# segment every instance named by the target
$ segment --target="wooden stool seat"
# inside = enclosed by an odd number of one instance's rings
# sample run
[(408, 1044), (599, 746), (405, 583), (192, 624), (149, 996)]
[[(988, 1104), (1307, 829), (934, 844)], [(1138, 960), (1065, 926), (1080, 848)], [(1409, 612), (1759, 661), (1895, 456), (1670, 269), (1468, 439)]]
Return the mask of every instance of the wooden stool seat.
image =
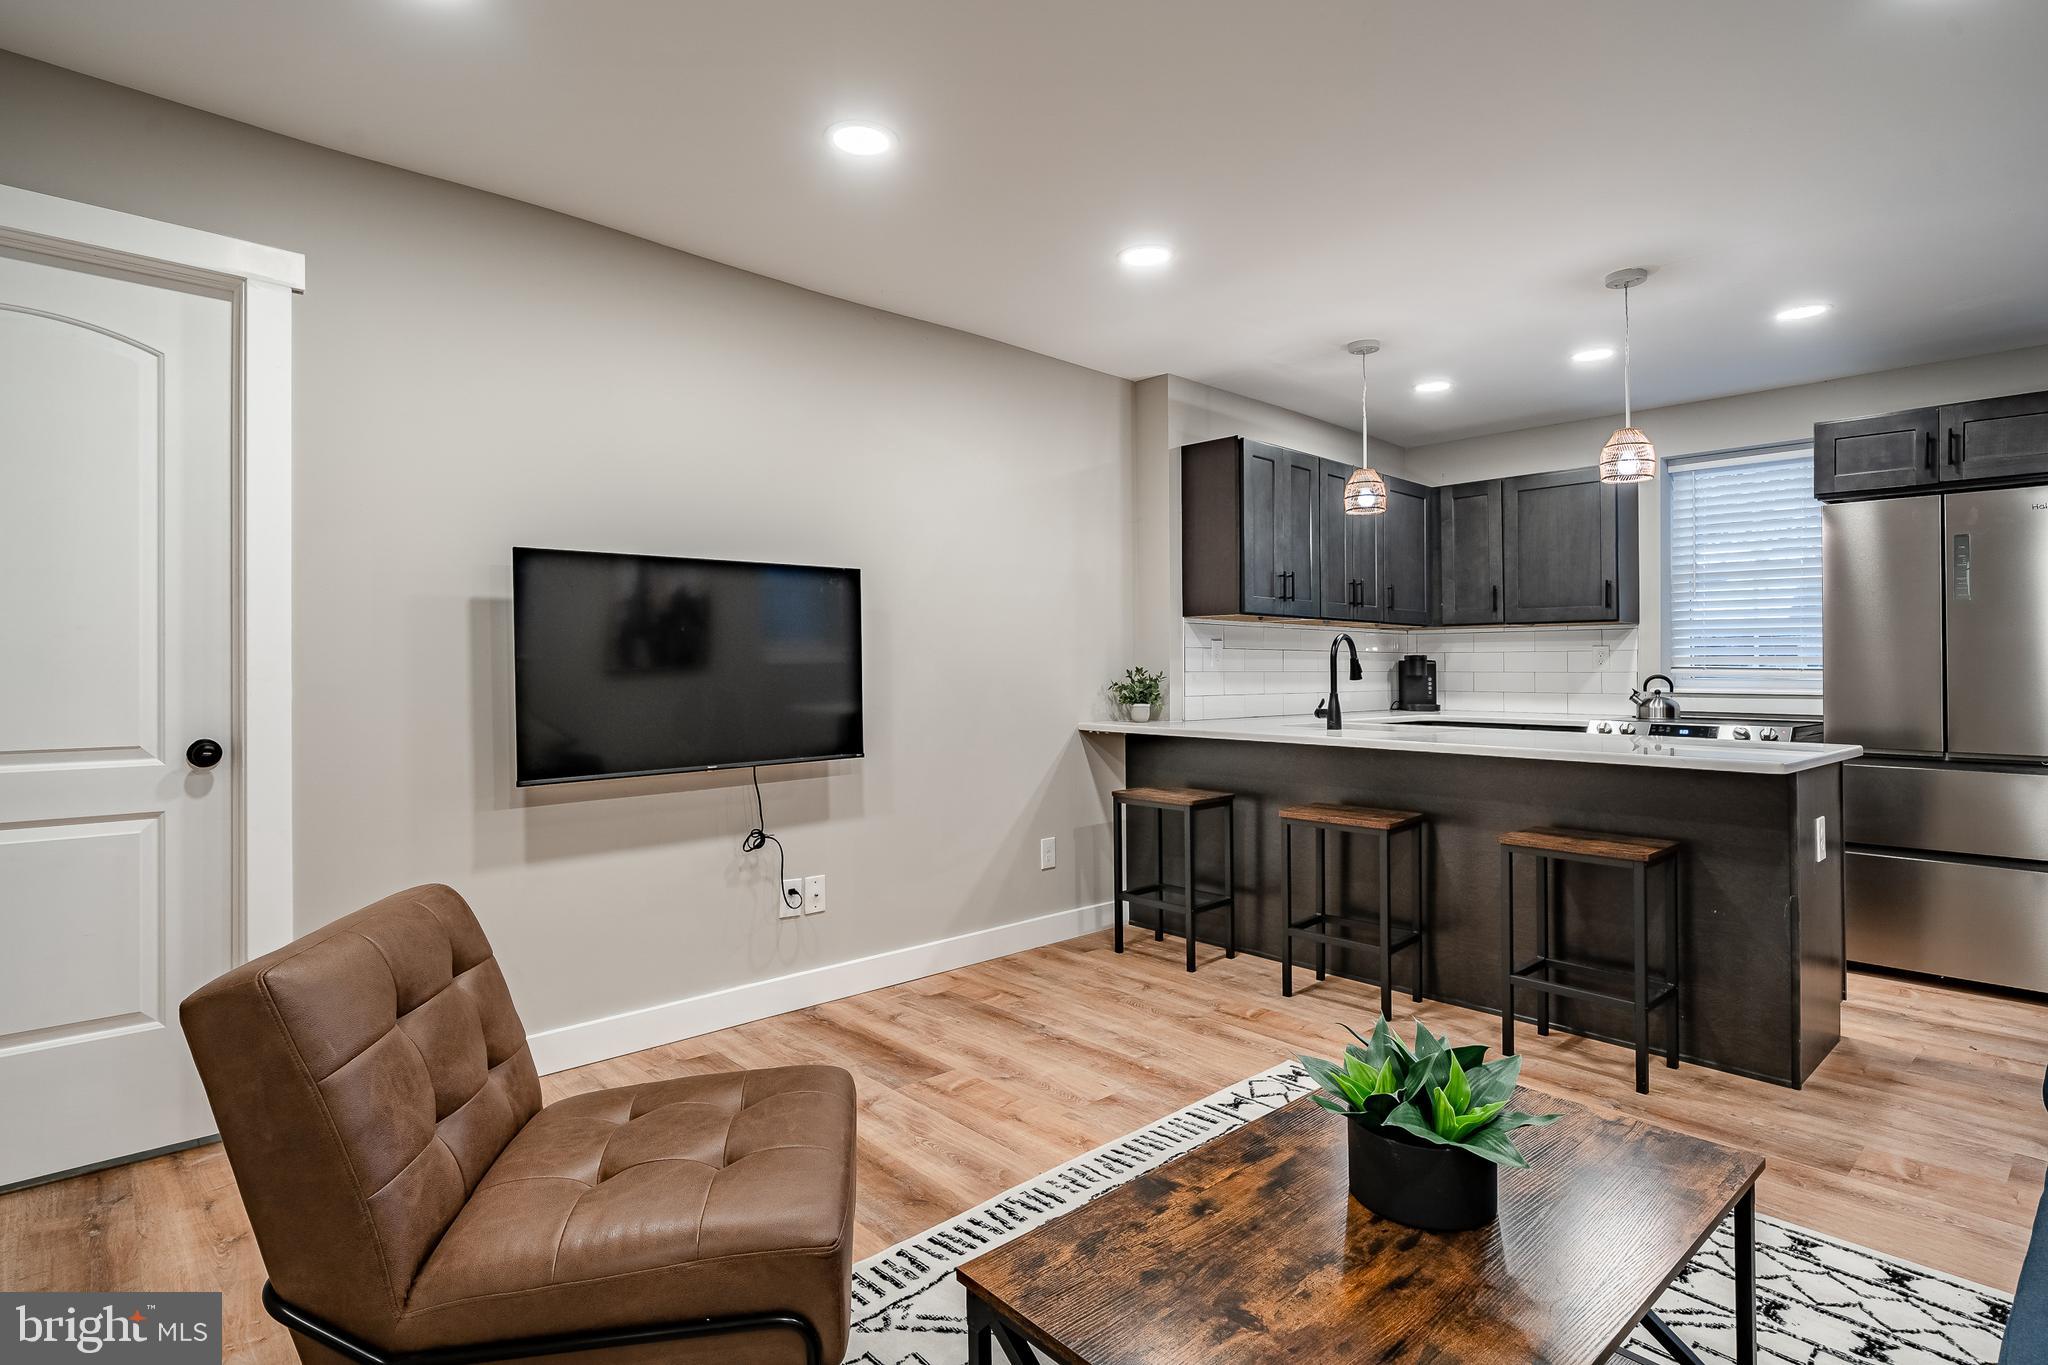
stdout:
[[(1223, 911), (1226, 959), (1236, 957), (1234, 889), (1234, 793), (1199, 788), (1135, 787), (1114, 790), (1112, 825), (1114, 950), (1123, 953), (1127, 908), (1141, 906), (1153, 911), (1155, 940), (1163, 940), (1167, 912), (1183, 915), (1187, 972), (1196, 972), (1196, 931), (1199, 914), (1216, 910)], [(1127, 812), (1134, 807), (1155, 812), (1155, 876), (1148, 884), (1135, 885), (1127, 866), (1126, 843)], [(1223, 820), (1220, 885), (1212, 890), (1200, 887), (1197, 874), (1196, 814), (1219, 809)], [(1182, 833), (1181, 879), (1176, 885), (1166, 879), (1165, 831), (1168, 811), (1177, 812)]]
[(1419, 812), (1385, 809), (1329, 803), (1306, 803), (1281, 807), (1278, 819), (1305, 824), (1393, 832), (1418, 824), (1425, 818)]
[(1629, 863), (1652, 863), (1677, 852), (1681, 846), (1678, 841), (1645, 837), (1548, 828), (1530, 828), (1503, 833), (1498, 839), (1502, 845), (1583, 859)]
[(1115, 790), (1112, 795), (1115, 800), (1128, 804), (1148, 807), (1195, 808), (1230, 802), (1233, 798), (1233, 793), (1194, 788), (1175, 788), (1141, 787)]
[[(1515, 996), (1518, 988), (1537, 992), (1537, 1033), (1549, 1034), (1551, 996), (1630, 1007), (1632, 1011), (1636, 1091), (1648, 1094), (1650, 1011), (1661, 1011), (1666, 1066), (1678, 1067), (1680, 1052), (1679, 939), (1683, 894), (1681, 842), (1662, 838), (1551, 828), (1530, 828), (1501, 833), (1502, 953), (1504, 978), (1503, 1055), (1514, 1055)], [(1629, 872), (1633, 962), (1624, 970), (1552, 955), (1552, 916), (1560, 900), (1560, 865), (1569, 862), (1619, 869)], [(1515, 947), (1514, 859), (1517, 851), (1537, 856), (1539, 892), (1536, 957), (1518, 962)], [(1665, 871), (1662, 973), (1652, 973), (1649, 961), (1649, 872), (1660, 863)]]

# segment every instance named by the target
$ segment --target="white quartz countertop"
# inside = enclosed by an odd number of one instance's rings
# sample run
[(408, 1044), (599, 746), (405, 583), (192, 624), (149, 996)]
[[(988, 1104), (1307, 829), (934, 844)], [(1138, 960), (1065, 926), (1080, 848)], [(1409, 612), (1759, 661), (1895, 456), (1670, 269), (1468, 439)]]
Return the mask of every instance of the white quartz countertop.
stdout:
[(1172, 722), (1085, 721), (1078, 728), (1085, 733), (1310, 745), (1327, 747), (1642, 766), (1778, 776), (1844, 762), (1863, 754), (1859, 745), (1801, 743), (1746, 743), (1650, 739), (1643, 736), (1599, 735), (1575, 731), (1417, 727), (1415, 721), (1455, 721), (1504, 726), (1516, 722), (1565, 724), (1566, 716), (1443, 712), (1439, 713), (1381, 712), (1346, 714), (1343, 730), (1328, 732), (1324, 721), (1310, 715)]

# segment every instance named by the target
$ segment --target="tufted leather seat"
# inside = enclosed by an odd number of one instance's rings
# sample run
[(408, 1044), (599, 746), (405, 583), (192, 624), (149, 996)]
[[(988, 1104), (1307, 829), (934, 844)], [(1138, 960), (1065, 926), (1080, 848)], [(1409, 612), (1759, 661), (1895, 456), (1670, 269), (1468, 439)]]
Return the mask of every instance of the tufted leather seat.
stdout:
[[(389, 1352), (745, 1314), (796, 1311), (816, 1327), (829, 1361), (843, 1353), (848, 1317), (855, 1113), (852, 1079), (835, 1067), (794, 1067), (667, 1080), (578, 1095), (544, 1107), (525, 1035), (488, 942), (466, 903), (447, 886), (424, 886), (390, 897), (227, 974), (189, 997), (180, 1012), (272, 1281), (289, 1303)], [(784, 1331), (611, 1350), (593, 1360), (802, 1361), (797, 1334)], [(339, 1359), (306, 1337), (293, 1336), (305, 1361)]]

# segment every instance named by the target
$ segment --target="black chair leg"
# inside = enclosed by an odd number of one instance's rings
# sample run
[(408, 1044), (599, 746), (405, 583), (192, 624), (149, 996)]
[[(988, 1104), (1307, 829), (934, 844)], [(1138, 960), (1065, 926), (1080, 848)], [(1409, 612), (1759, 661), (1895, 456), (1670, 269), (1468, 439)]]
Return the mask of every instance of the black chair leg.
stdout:
[(1648, 991), (1647, 972), (1648, 961), (1647, 928), (1648, 913), (1646, 868), (1638, 862), (1632, 870), (1634, 936), (1634, 989), (1632, 1005), (1634, 1030), (1636, 1091), (1641, 1094), (1648, 1094), (1648, 1029), (1647, 1006)]
[[(1538, 958), (1547, 960), (1551, 954), (1551, 927), (1558, 890), (1558, 863), (1547, 856), (1538, 855), (1539, 906), (1536, 943)], [(1549, 991), (1537, 991), (1536, 1022), (1538, 1036), (1546, 1036), (1550, 1033), (1551, 1003)], [(1546, 967), (1546, 980), (1551, 975)]]
[(1237, 953), (1237, 940), (1235, 924), (1234, 845), (1234, 802), (1224, 806), (1225, 822), (1223, 886), (1223, 894), (1229, 898), (1223, 908), (1225, 916), (1226, 959), (1234, 959)]
[(1378, 833), (1379, 883), (1380, 986), (1382, 1016), (1392, 1021), (1392, 999), (1391, 834), (1383, 829)]
[(1283, 900), (1283, 929), (1282, 988), (1283, 998), (1291, 998), (1293, 994), (1293, 982), (1292, 978), (1295, 942), (1293, 931), (1292, 859), (1291, 855), (1292, 823), (1282, 822), (1283, 854), (1281, 873)]
[(1683, 852), (1669, 858), (1670, 878), (1667, 899), (1666, 946), (1666, 973), (1671, 993), (1665, 1004), (1666, 1066), (1675, 1069), (1680, 1065), (1680, 995), (1678, 986), (1681, 962), (1679, 940), (1681, 913)]
[(1415, 886), (1415, 900), (1413, 918), (1416, 940), (1410, 945), (1413, 956), (1413, 975), (1412, 1000), (1418, 1004), (1423, 998), (1424, 981), (1425, 949), (1428, 941), (1426, 930), (1429, 879), (1428, 870), (1429, 847), (1427, 834), (1428, 828), (1427, 821), (1414, 826)]
[(1125, 896), (1128, 885), (1125, 875), (1125, 806), (1120, 799), (1113, 803), (1112, 833), (1113, 839), (1113, 935), (1114, 952), (1124, 953)]
[[(1319, 918), (1330, 915), (1326, 873), (1326, 831), (1319, 826), (1316, 830), (1316, 911)], [(1328, 944), (1319, 939), (1316, 944), (1316, 979), (1320, 982), (1327, 978)], [(1319, 931), (1328, 932), (1327, 923), (1318, 923)]]
[[(1162, 901), (1165, 897), (1164, 864), (1164, 810), (1155, 810), (1155, 851), (1158, 874), (1155, 880), (1158, 888), (1158, 896)], [(1155, 941), (1163, 941), (1164, 933), (1165, 911), (1155, 907), (1154, 916)]]
[(1194, 814), (1193, 808), (1186, 808), (1183, 819), (1184, 833), (1183, 861), (1184, 865), (1186, 906), (1185, 920), (1186, 950), (1186, 970), (1190, 973), (1197, 971), (1196, 958), (1197, 897), (1195, 861)]
[(1513, 853), (1510, 847), (1502, 845), (1501, 852), (1502, 953), (1503, 975), (1502, 1041), (1501, 1051), (1503, 1056), (1515, 1055), (1514, 1032), (1514, 962), (1513, 951), (1514, 929), (1513, 874)]

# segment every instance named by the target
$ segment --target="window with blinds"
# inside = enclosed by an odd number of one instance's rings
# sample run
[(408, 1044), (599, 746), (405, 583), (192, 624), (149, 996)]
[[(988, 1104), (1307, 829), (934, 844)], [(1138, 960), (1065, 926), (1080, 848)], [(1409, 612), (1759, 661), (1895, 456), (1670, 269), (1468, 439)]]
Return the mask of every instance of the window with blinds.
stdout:
[(1822, 611), (1821, 504), (1814, 499), (1811, 447), (1761, 454), (1673, 463), (1666, 487), (1667, 619), (1668, 669), (1680, 690), (1818, 694), (1821, 688)]

